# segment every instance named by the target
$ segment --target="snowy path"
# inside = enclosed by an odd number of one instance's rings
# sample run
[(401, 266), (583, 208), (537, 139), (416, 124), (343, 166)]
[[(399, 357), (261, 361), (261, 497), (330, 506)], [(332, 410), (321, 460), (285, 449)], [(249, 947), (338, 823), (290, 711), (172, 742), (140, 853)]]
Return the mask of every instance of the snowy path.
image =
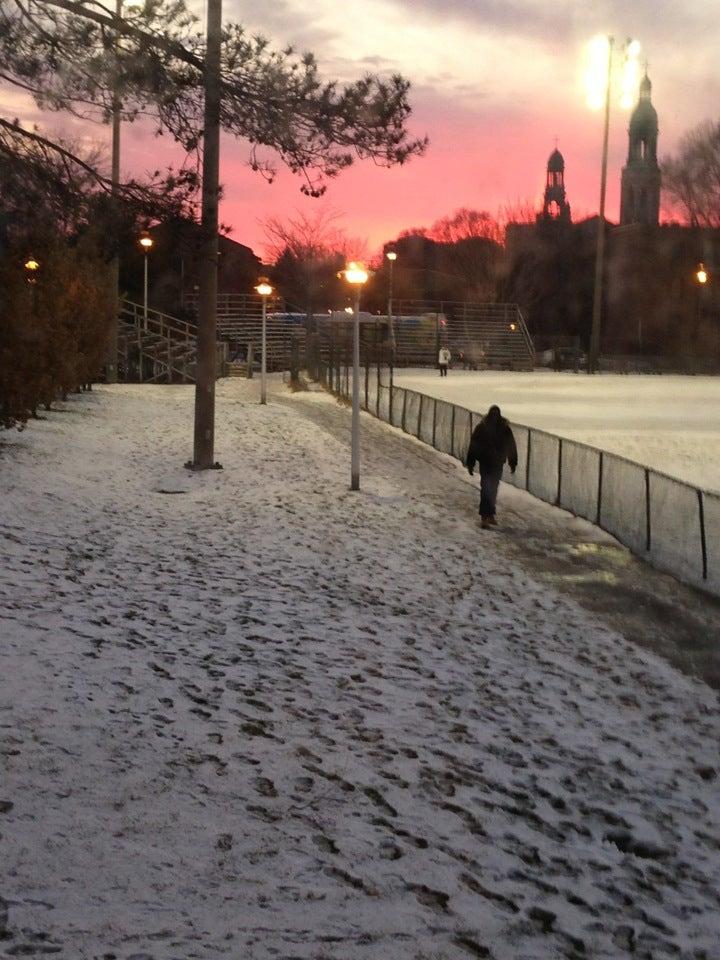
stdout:
[[(409, 442), (393, 462), (390, 443), (374, 443), (387, 428), (367, 420), (362, 494), (350, 494), (348, 444), (312, 420), (336, 417), (334, 402), (322, 395), (280, 396), (265, 409), (255, 403), (256, 384), (234, 381), (219, 385), (217, 454), (226, 471), (189, 476), (180, 465), (188, 457), (193, 393), (187, 388), (114, 387), (71, 402), (0, 450), (0, 526), (5, 560), (0, 576), (0, 857), (0, 956), (165, 960), (172, 958), (415, 960), (654, 957), (720, 957), (720, 812), (717, 805), (718, 695), (629, 643), (567, 597), (523, 572), (499, 537), (480, 539), (465, 514), (447, 510), (441, 480), (454, 498), (461, 484), (448, 461)], [(515, 491), (504, 502), (519, 516), (526, 507)]]

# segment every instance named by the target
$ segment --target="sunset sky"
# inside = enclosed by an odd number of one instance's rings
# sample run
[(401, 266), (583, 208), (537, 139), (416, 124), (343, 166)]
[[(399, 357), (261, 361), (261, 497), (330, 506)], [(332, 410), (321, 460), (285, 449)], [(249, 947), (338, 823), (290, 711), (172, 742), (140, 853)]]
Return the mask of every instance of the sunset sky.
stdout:
[[(571, 0), (301, 0), (224, 0), (224, 15), (268, 36), (278, 47), (291, 42), (299, 51), (314, 51), (324, 77), (350, 81), (369, 71), (400, 72), (413, 82), (411, 133), (430, 136), (427, 156), (390, 171), (362, 162), (331, 183), (324, 201), (308, 200), (300, 192), (301, 181), (283, 169), (271, 186), (247, 168), (247, 145), (224, 138), (221, 175), (226, 191), (220, 217), (233, 228), (231, 237), (264, 253), (263, 219), (324, 203), (342, 213), (342, 224), (350, 235), (367, 239), (371, 252), (406, 227), (426, 225), (462, 206), (495, 211), (501, 204), (527, 200), (540, 204), (546, 160), (557, 140), (566, 162), (566, 186), (575, 219), (598, 210), (602, 118), (585, 107), (582, 79), (583, 46), (596, 32), (613, 33), (620, 41), (627, 36), (640, 39), (653, 85), (653, 102), (660, 116), (660, 157), (674, 150), (681, 133), (707, 117), (718, 118), (720, 94), (718, 7), (716, 0), (697, 0), (691, 5), (669, 0), (598, 0), (592, 4)], [(617, 218), (620, 170), (626, 155), (628, 114), (613, 106), (608, 179), (608, 217)], [(124, 127), (123, 172), (139, 173), (158, 161), (164, 146), (138, 127)], [(1, 91), (5, 112), (21, 106), (21, 98)], [(203, 16), (205, 0), (191, 0), (191, 6)], [(100, 127), (93, 135), (109, 140), (109, 129)], [(57, 130), (58, 116), (49, 119)]]

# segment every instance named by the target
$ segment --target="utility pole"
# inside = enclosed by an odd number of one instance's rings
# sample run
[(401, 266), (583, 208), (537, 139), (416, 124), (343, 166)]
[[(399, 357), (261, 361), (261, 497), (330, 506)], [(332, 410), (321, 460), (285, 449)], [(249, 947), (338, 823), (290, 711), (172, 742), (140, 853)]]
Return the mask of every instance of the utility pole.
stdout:
[[(114, 85), (112, 103), (111, 187), (111, 204), (112, 214), (115, 219), (114, 231), (116, 245), (119, 239), (118, 220), (118, 196), (120, 177), (120, 146), (121, 106), (119, 86), (119, 63), (120, 21), (122, 17), (123, 0), (116, 0), (116, 12), (117, 26), (114, 43)], [(117, 247), (109, 267), (109, 281), (114, 304), (107, 345), (106, 364), (106, 382), (117, 383), (119, 290), (119, 254)]]
[(218, 215), (221, 87), (220, 79), (222, 0), (207, 0), (207, 35), (204, 80), (205, 101), (204, 108), (204, 120), (201, 229), (202, 241), (200, 257), (197, 348), (193, 461), (186, 465), (195, 470), (221, 468), (214, 460), (214, 430), (215, 408), (218, 237)]
[(612, 63), (614, 44), (614, 37), (608, 37), (607, 85), (606, 90), (603, 141), (601, 168), (601, 184), (593, 298), (593, 307), (590, 346), (587, 364), (587, 374), (597, 373), (599, 368), (600, 342), (600, 331), (601, 327), (605, 241), (605, 208), (610, 110), (612, 79)]

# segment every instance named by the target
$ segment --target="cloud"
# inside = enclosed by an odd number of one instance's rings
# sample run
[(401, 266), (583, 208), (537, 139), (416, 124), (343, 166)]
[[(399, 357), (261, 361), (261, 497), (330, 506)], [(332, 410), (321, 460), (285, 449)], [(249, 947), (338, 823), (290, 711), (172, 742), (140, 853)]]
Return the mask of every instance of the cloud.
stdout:
[(315, 17), (309, 16), (307, 4), (291, 0), (273, 0), (273, 3), (258, 4), (256, 0), (231, 0), (225, 4), (224, 17), (239, 22), (252, 31), (266, 36), (278, 45), (290, 44), (301, 52), (310, 51), (319, 55), (340, 39), (338, 32), (324, 24), (322, 15), (322, 3), (317, 6)]
[(621, 33), (630, 32), (637, 37), (660, 30), (665, 36), (675, 39), (680, 35), (700, 37), (706, 31), (714, 6), (713, 0), (697, 0), (692, 7), (668, 0), (598, 0), (590, 6), (585, 0), (555, 0), (551, 3), (541, 0), (411, 0), (388, 0), (396, 8), (414, 16), (420, 12), (444, 22), (459, 21), (490, 30), (501, 30), (506, 33), (535, 37), (539, 39), (562, 38), (581, 35), (589, 29), (617, 30)]

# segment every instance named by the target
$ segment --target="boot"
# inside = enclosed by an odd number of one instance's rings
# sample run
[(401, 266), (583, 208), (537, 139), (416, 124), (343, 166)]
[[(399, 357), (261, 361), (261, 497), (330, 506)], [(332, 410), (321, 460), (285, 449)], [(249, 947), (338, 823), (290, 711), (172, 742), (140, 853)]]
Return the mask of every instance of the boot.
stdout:
[(492, 524), (492, 518), (489, 516), (481, 515), (481, 529), (489, 529)]
[(498, 522), (496, 517), (495, 515), (491, 515), (486, 518), (487, 520), (488, 525), (493, 526), (497, 526)]

